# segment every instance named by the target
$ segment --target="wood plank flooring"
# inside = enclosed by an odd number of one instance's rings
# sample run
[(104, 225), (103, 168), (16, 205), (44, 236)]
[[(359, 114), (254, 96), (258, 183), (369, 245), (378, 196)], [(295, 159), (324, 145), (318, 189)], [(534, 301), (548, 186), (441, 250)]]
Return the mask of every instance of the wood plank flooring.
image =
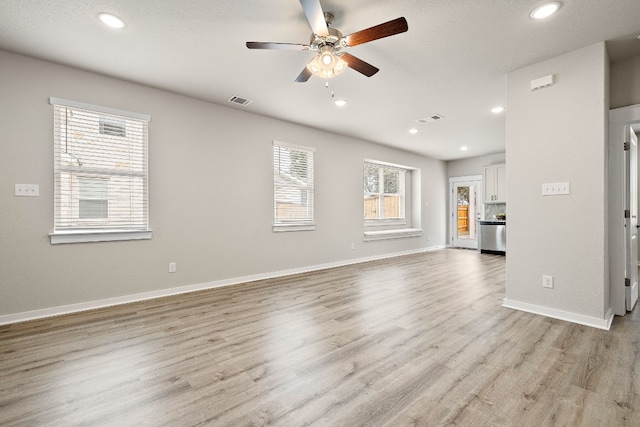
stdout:
[(615, 320), (611, 331), (603, 331), (500, 307), (505, 285), (505, 258), (471, 251), (449, 249), (148, 301), (88, 312), (0, 327), (0, 425), (103, 426), (308, 426), (640, 426), (640, 310)]

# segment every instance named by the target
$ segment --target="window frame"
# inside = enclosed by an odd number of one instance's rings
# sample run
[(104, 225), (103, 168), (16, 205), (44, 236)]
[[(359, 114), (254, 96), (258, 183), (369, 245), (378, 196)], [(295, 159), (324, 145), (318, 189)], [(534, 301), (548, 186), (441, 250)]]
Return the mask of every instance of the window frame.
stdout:
[[(273, 232), (308, 231), (315, 231), (315, 148), (311, 147), (288, 143), (283, 141), (273, 140), (272, 145), (273, 187), (273, 221), (272, 228)], [(291, 150), (295, 150), (306, 155), (310, 165), (311, 171), (309, 172), (307, 166), (307, 175), (307, 183), (302, 182), (296, 183), (293, 181), (297, 178), (292, 175), (288, 174), (291, 181), (291, 186), (282, 185), (282, 181), (279, 167), (276, 160), (280, 158), (280, 154), (276, 155), (276, 149), (285, 148)], [(307, 210), (310, 210), (310, 218), (306, 219), (298, 218), (290, 219), (282, 218), (278, 218), (278, 192), (284, 188), (290, 190), (299, 190), (301, 199), (303, 195), (303, 189), (306, 196), (305, 205)]]
[[(151, 120), (150, 115), (89, 104), (81, 102), (52, 97), (48, 100), (52, 107), (54, 134), (54, 215), (60, 215), (57, 211), (58, 202), (62, 189), (60, 180), (57, 176), (61, 173), (69, 174), (69, 179), (78, 179), (78, 189), (80, 178), (91, 178), (101, 179), (104, 174), (123, 177), (127, 176), (143, 180), (142, 199), (142, 220), (139, 225), (135, 225), (120, 227), (106, 226), (110, 225), (108, 219), (88, 218), (81, 218), (78, 211), (77, 226), (57, 227), (57, 222), (54, 217), (53, 232), (49, 233), (51, 244), (75, 243), (151, 239), (152, 231), (149, 225), (149, 198), (148, 125)], [(96, 133), (106, 138), (123, 137), (127, 135), (116, 135), (112, 132), (102, 132), (104, 125), (110, 122), (120, 121), (125, 124), (128, 119), (142, 122), (144, 134), (143, 139), (143, 153), (139, 158), (142, 162), (142, 172), (129, 172), (115, 173), (106, 169), (93, 168), (87, 172), (80, 169), (75, 170), (57, 163), (59, 158), (69, 157), (76, 160), (80, 164), (80, 159), (73, 155), (62, 151), (62, 141), (58, 140), (59, 136), (55, 121), (58, 113), (58, 107), (82, 110), (98, 116), (98, 129)], [(119, 116), (115, 118), (109, 117), (104, 120), (102, 115)], [(78, 194), (78, 210), (79, 206), (80, 194)], [(122, 131), (127, 133), (124, 126)]]
[[(397, 195), (400, 199), (400, 210), (401, 216), (396, 218), (375, 218), (371, 219), (364, 218), (364, 223), (365, 227), (385, 226), (392, 226), (407, 225), (407, 220), (406, 216), (407, 208), (407, 175), (410, 175), (411, 170), (403, 166), (390, 164), (385, 162), (365, 160), (363, 167), (363, 204), (367, 195), (376, 195), (378, 198), (378, 211), (384, 213), (384, 200), (386, 195)], [(378, 184), (379, 188), (377, 193), (368, 192), (364, 194), (364, 179), (366, 168), (372, 166), (378, 168), (379, 178)], [(397, 193), (385, 193), (385, 186), (384, 179), (385, 171), (399, 172), (399, 184), (401, 191)]]

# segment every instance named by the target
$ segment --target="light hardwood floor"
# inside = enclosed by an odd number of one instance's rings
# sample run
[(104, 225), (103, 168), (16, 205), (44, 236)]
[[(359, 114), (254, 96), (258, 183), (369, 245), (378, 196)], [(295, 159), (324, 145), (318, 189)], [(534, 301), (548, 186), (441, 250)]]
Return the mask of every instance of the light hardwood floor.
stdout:
[(0, 327), (0, 425), (219, 426), (420, 426), (460, 425), (467, 426), (640, 426), (640, 310), (616, 319), (608, 332), (500, 307), (505, 285), (505, 258), (471, 251), (449, 249), (143, 302), (60, 317)]

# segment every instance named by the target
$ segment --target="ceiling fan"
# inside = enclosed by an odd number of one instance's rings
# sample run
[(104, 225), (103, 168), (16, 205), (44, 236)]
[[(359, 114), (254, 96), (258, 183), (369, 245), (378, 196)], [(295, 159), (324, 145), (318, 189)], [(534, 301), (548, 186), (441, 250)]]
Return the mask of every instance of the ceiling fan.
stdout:
[(313, 74), (326, 79), (332, 78), (341, 73), (348, 67), (368, 77), (372, 76), (380, 70), (369, 63), (341, 50), (354, 46), (407, 31), (408, 27), (406, 19), (402, 17), (344, 36), (339, 30), (330, 27), (334, 18), (333, 14), (324, 12), (319, 0), (299, 0), (312, 30), (311, 39), (309, 45), (290, 43), (264, 42), (245, 42), (248, 49), (267, 49), (305, 51), (311, 50), (318, 53), (307, 65), (297, 77), (295, 82), (306, 82)]

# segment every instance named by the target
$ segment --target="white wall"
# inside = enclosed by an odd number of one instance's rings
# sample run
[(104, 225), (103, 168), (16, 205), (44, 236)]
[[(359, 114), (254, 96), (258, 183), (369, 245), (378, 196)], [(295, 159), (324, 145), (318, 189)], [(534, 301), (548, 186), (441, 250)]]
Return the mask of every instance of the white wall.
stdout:
[[(509, 217), (509, 253), (507, 259), (507, 281), (505, 305), (603, 327), (609, 317), (606, 212), (606, 142), (608, 101), (608, 61), (604, 43), (595, 45), (509, 73), (507, 81), (507, 193)], [(542, 183), (570, 182), (571, 194), (567, 196), (541, 196)], [(557, 82), (553, 86), (532, 92), (529, 81), (553, 73)], [(553, 275), (554, 289), (542, 288), (542, 275)]]
[[(417, 250), (446, 244), (446, 163), (406, 152), (289, 123), (54, 64), (0, 51), (0, 121), (2, 152), (0, 159), (0, 316), (100, 300), (222, 280)], [(53, 133), (51, 96), (131, 111), (150, 114), (150, 212), (153, 240), (144, 241), (51, 245), (48, 236), (53, 226)], [(362, 170), (365, 157), (421, 168), (422, 204), (423, 237), (363, 243)], [(310, 232), (272, 233), (272, 143), (274, 139), (316, 148), (316, 231)], [(14, 197), (14, 183), (40, 184), (40, 198)], [(168, 262), (177, 262), (178, 273), (167, 273)]]

